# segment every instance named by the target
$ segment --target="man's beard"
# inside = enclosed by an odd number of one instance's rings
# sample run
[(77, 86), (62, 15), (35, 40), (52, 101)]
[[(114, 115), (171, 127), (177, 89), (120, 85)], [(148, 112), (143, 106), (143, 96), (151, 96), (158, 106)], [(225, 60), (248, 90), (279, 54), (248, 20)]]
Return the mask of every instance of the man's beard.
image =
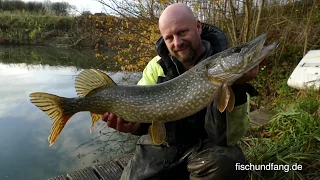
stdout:
[(192, 62), (193, 58), (194, 60), (195, 53), (195, 49), (193, 48), (191, 43), (186, 43), (185, 45), (187, 49), (188, 47), (189, 52), (187, 56), (183, 58), (184, 57), (181, 57), (178, 53), (174, 53), (174, 55), (173, 56), (179, 60), (181, 62)]

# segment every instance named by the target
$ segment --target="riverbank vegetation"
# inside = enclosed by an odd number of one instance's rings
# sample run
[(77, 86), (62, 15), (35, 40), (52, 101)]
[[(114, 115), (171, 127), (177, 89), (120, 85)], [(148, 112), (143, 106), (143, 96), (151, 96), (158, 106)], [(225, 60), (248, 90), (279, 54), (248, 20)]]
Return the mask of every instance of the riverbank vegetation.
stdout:
[(54, 46), (71, 47), (75, 48), (88, 47), (93, 47), (98, 40), (94, 34), (90, 34), (92, 25), (91, 23), (86, 21), (87, 17), (86, 13), (84, 12), (80, 15), (69, 14), (72, 12), (77, 13), (75, 7), (65, 2), (57, 2), (51, 3), (50, 1), (40, 2), (26, 2), (18, 0), (0, 0), (0, 45), (31, 45)]
[[(251, 111), (263, 107), (271, 108), (276, 114), (267, 124), (251, 128), (246, 138), (246, 143), (242, 144), (249, 161), (254, 164), (292, 164), (297, 163), (303, 166), (303, 171), (291, 171), (287, 174), (283, 171), (263, 171), (255, 172), (257, 177), (261, 179), (314, 179), (320, 176), (320, 134), (319, 130), (320, 120), (320, 96), (318, 92), (300, 91), (288, 87), (287, 80), (294, 69), (306, 52), (313, 49), (320, 49), (320, 2), (316, 0), (293, 0), (281, 1), (261, 0), (257, 1), (249, 0), (242, 1), (234, 0), (208, 1), (184, 0), (194, 11), (196, 16), (203, 22), (215, 24), (226, 32), (230, 41), (230, 46), (237, 45), (248, 41), (263, 33), (268, 33), (268, 44), (277, 40), (280, 44), (275, 53), (269, 57), (264, 67), (261, 66), (259, 75), (252, 83), (261, 94), (257, 97), (253, 97), (251, 103)], [(86, 11), (80, 15), (73, 16), (51, 12), (33, 12), (22, 10), (15, 10), (14, 13), (6, 11), (0, 13), (0, 44), (49, 45), (61, 45), (80, 48), (85, 46), (89, 46), (95, 49), (95, 56), (104, 60), (111, 66), (122, 70), (141, 71), (146, 64), (155, 54), (155, 43), (159, 36), (157, 24), (158, 18), (162, 10), (169, 4), (177, 1), (164, 0), (110, 1), (96, 0), (111, 11), (106, 14), (92, 14)]]
[[(320, 97), (318, 92), (308, 91), (299, 91), (301, 92), (292, 94), (286, 92), (278, 99), (278, 103), (271, 106), (275, 114), (270, 121), (263, 125), (259, 126), (252, 126), (246, 136), (241, 143), (241, 145), (250, 163), (257, 165), (269, 165), (269, 170), (261, 169), (256, 171), (252, 171), (252, 175), (258, 179), (271, 179), (275, 180), (282, 179), (315, 179), (320, 176), (320, 131), (319, 127), (320, 123)], [(283, 169), (275, 169), (277, 165), (288, 166)], [(288, 169), (291, 168), (296, 168), (300, 165), (300, 169)], [(271, 168), (271, 163), (273, 167), (273, 171)]]

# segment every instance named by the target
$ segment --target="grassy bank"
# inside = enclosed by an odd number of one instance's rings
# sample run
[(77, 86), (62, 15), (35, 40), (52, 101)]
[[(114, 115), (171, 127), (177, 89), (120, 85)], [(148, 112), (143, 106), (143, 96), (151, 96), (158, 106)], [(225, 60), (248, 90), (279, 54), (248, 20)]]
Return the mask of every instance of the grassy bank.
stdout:
[(277, 103), (272, 105), (272, 109), (276, 113), (266, 125), (251, 128), (248, 133), (245, 139), (241, 144), (250, 163), (257, 165), (273, 163), (275, 165), (293, 165), (297, 164), (302, 166), (302, 170), (277, 170), (269, 171), (265, 170), (253, 172), (254, 176), (260, 179), (315, 179), (320, 176), (320, 101), (320, 96), (318, 92), (306, 91), (301, 91), (298, 93), (294, 93), (290, 90), (283, 89), (283, 94), (277, 98)]
[(90, 34), (90, 24), (88, 24), (85, 17), (81, 16), (75, 17), (58, 15), (54, 14), (44, 13), (35, 13), (16, 11), (18, 12), (4, 12), (0, 13), (0, 45), (49, 45), (56, 46), (79, 47), (94, 46), (96, 41), (95, 36)]

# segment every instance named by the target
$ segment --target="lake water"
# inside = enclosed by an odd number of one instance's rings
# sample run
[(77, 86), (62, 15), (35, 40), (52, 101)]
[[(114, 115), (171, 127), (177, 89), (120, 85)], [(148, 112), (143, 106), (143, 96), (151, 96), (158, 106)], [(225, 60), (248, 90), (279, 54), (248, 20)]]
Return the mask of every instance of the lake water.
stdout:
[[(130, 135), (116, 132), (110, 128), (107, 128), (105, 123), (100, 120), (96, 126), (92, 134), (88, 132), (91, 125), (91, 118), (88, 112), (77, 113), (68, 122), (54, 145), (50, 147), (47, 139), (49, 135), (52, 123), (48, 116), (40, 110), (29, 101), (29, 94), (38, 91), (45, 92), (67, 97), (76, 97), (74, 85), (75, 76), (80, 73), (82, 69), (87, 69), (91, 67), (103, 69), (106, 63), (95, 59), (92, 50), (84, 50), (80, 51), (47, 47), (0, 47), (0, 148), (0, 180), (42, 180), (86, 167), (102, 161), (111, 159), (123, 154), (126, 154), (134, 150), (137, 137)], [(123, 84), (135, 84), (141, 75), (123, 72), (107, 72), (116, 83)]]

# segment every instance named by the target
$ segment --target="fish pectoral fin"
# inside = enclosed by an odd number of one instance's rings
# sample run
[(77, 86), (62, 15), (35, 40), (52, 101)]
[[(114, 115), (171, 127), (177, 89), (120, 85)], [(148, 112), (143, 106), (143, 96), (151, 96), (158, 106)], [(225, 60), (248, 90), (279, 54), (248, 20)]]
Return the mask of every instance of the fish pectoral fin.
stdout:
[(152, 124), (149, 128), (149, 134), (151, 142), (155, 145), (160, 145), (164, 143), (166, 145), (168, 144), (165, 142), (166, 134), (166, 129), (164, 123), (157, 121), (153, 120), (152, 123)]
[(92, 118), (92, 124), (90, 129), (90, 133), (91, 135), (94, 126), (97, 122), (100, 118), (101, 120), (102, 115), (101, 114), (97, 114), (90, 112), (90, 114)]
[(83, 71), (76, 77), (75, 82), (75, 88), (77, 93), (79, 97), (84, 97), (88, 94), (95, 89), (96, 89), (103, 86), (111, 87), (116, 85), (116, 83), (106, 74), (98, 70), (92, 69), (88, 69), (90, 70), (85, 70)]
[(229, 91), (230, 95), (229, 100), (227, 107), (228, 111), (230, 112), (234, 109), (235, 101), (235, 95), (231, 87), (232, 86), (228, 86)]
[(217, 107), (220, 112), (226, 111), (224, 110), (227, 108), (230, 97), (230, 92), (228, 87), (227, 84), (224, 83), (221, 88), (217, 98)]

